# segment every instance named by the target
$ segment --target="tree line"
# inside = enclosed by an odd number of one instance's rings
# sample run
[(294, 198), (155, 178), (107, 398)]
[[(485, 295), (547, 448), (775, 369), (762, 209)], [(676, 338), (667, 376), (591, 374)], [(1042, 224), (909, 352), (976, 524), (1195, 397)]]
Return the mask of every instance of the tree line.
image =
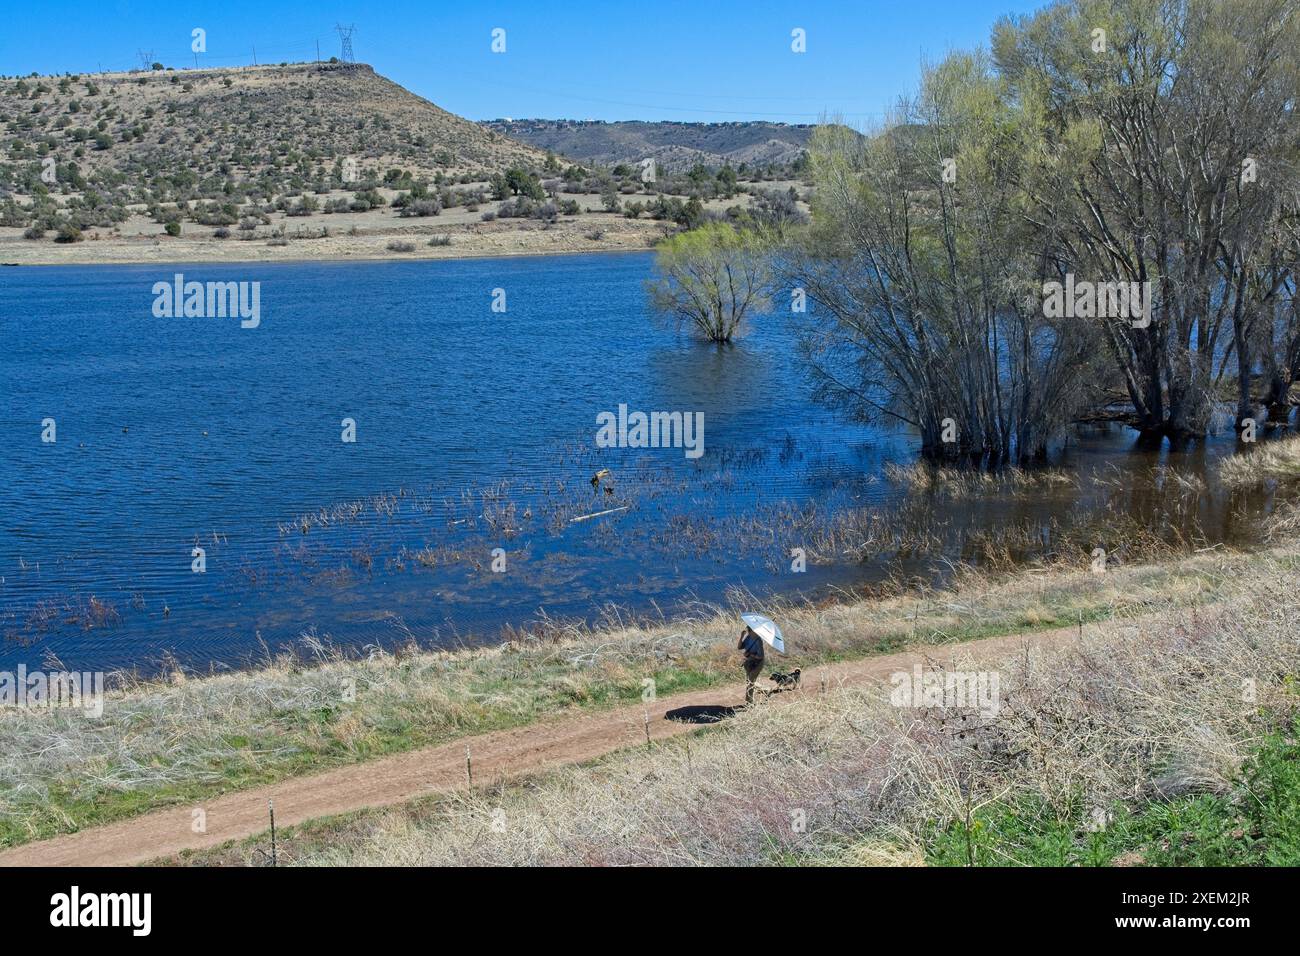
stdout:
[[(1217, 408), (1231, 408), (1237, 427), (1286, 419), (1300, 366), (1300, 314), (1295, 293), (1300, 256), (1297, 94), (1300, 90), (1300, 0), (1064, 0), (1027, 16), (1001, 19), (986, 50), (954, 53), (924, 70), (920, 87), (879, 129), (863, 134), (831, 121), (819, 125), (810, 143), (813, 217), (806, 229), (782, 230), (748, 266), (777, 285), (805, 290), (813, 305), (800, 317), (802, 349), (823, 397), (868, 420), (894, 420), (917, 430), (926, 455), (998, 462), (1039, 460), (1069, 424), (1114, 410), (1146, 439), (1192, 440), (1207, 435)], [(685, 247), (663, 252), (657, 302), (692, 283), (681, 261), (725, 263), (722, 291), (746, 287), (733, 279), (752, 243), (732, 241)], [(725, 309), (728, 298), (706, 288), (703, 301)], [(738, 327), (725, 317), (711, 324), (722, 329)]]

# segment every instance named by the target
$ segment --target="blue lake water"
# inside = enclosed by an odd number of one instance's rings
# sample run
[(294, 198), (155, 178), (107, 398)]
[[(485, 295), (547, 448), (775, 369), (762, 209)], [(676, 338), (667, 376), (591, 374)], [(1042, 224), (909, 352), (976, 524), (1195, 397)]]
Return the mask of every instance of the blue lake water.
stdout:
[[(540, 527), (544, 505), (510, 537), (483, 526), (477, 495), (505, 484), (520, 513), (541, 496), (565, 496), (580, 514), (617, 507), (638, 470), (666, 498), (690, 497), (679, 485), (737, 462), (737, 478), (693, 505), (701, 512), (742, 508), (758, 499), (806, 496), (903, 439), (872, 441), (809, 404), (789, 334), (777, 322), (740, 345), (719, 351), (651, 321), (643, 289), (651, 258), (632, 255), (407, 263), (138, 266), (4, 270), (0, 275), (0, 346), (5, 394), (0, 472), (0, 595), (7, 640), (0, 661), (38, 661), (50, 652), (76, 666), (146, 665), (173, 651), (184, 661), (237, 663), (310, 630), (347, 644), (383, 643), (409, 631), (429, 641), (460, 639), (547, 612), (585, 616), (604, 604), (718, 595), (720, 587), (771, 583), (760, 568), (718, 570), (719, 555), (673, 561), (641, 560), (635, 543), (601, 552), (608, 519), (590, 519), (553, 532)], [(703, 412), (705, 455), (690, 461), (682, 449), (596, 449), (596, 415), (622, 404), (633, 410)], [(194, 281), (260, 281), (261, 325), (246, 329), (234, 318), (154, 318), (152, 286), (177, 272)], [(367, 510), (325, 527), (282, 533), (299, 516), (382, 495), (402, 495), (392, 514)], [(401, 549), (442, 548), (459, 539), (471, 555), (430, 566), (384, 567)], [(643, 497), (610, 519), (654, 528), (664, 513)], [(764, 463), (793, 439), (803, 468), (769, 468)], [(597, 468), (610, 468), (614, 495), (592, 489), (589, 479)], [(491, 547), (506, 549), (506, 572), (491, 572)], [(356, 443), (341, 441), (343, 418), (356, 421)], [(56, 420), (56, 442), (40, 441), (45, 418)], [(206, 551), (203, 574), (191, 570), (195, 544)], [(492, 311), (493, 289), (505, 289), (505, 313)]]
[[(696, 599), (718, 601), (734, 588), (790, 594), (880, 578), (889, 568), (826, 564), (792, 574), (787, 541), (774, 527), (783, 509), (886, 505), (899, 491), (880, 479), (882, 464), (914, 454), (911, 436), (848, 424), (814, 403), (785, 318), (765, 315), (740, 344), (719, 350), (652, 319), (645, 303), (650, 254), (424, 262), (74, 267), (0, 269), (0, 666), (58, 660), (81, 669), (152, 668), (170, 654), (188, 667), (239, 666), (310, 633), (353, 649), (414, 639), (432, 645), (494, 639), (507, 626), (547, 617), (592, 619), (608, 606), (672, 613)], [(246, 330), (236, 318), (156, 318), (152, 287), (179, 272), (189, 281), (260, 281), (261, 325)], [(597, 416), (624, 404), (631, 410), (699, 412), (704, 416), (704, 454), (693, 460), (681, 449), (597, 448)], [(1075, 455), (1097, 467), (1132, 451), (1123, 435), (1078, 442)], [(968, 519), (1035, 509), (1042, 518), (1090, 502), (1019, 502)], [(345, 417), (356, 421), (356, 442), (341, 441)], [(41, 441), (44, 419), (55, 419), (56, 442)], [(194, 547), (205, 552), (205, 572), (192, 570)], [(496, 289), (505, 290), (505, 313), (491, 310)], [(504, 571), (493, 570), (495, 548), (504, 550)], [(593, 489), (590, 479), (599, 468), (612, 473)]]

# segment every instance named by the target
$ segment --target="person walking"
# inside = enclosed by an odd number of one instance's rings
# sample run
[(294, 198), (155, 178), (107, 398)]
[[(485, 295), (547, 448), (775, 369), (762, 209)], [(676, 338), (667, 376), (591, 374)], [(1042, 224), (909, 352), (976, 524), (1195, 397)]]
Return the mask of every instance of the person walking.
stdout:
[(740, 636), (737, 649), (743, 651), (743, 664), (746, 677), (746, 704), (752, 704), (755, 690), (755, 686), (764, 664), (765, 656), (764, 641), (747, 625)]

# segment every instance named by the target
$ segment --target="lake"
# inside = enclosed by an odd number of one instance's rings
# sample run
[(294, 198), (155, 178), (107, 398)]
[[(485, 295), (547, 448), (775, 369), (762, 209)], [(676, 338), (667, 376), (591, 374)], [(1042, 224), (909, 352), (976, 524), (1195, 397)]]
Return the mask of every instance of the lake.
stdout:
[[(867, 560), (825, 554), (796, 571), (791, 553), (812, 525), (861, 508), (900, 508), (904, 489), (882, 477), (887, 463), (913, 459), (913, 436), (847, 422), (813, 403), (788, 316), (767, 315), (734, 347), (707, 346), (651, 318), (643, 285), (652, 265), (650, 253), (487, 260), (26, 268), (0, 270), (0, 634), (0, 667), (57, 661), (78, 669), (156, 668), (170, 659), (196, 669), (245, 665), (309, 635), (355, 651), (414, 640), (433, 647), (499, 639), (504, 627), (622, 613), (671, 614), (739, 592), (810, 596), (898, 574), (941, 574), (947, 558), (964, 557), (969, 529), (1016, 521), (1041, 530), (1045, 549), (1060, 519), (1121, 509), (1159, 532), (1184, 533), (1192, 524), (1212, 541), (1248, 538), (1269, 502), (1165, 488), (1170, 466), (1203, 474), (1234, 442), (1212, 441), (1180, 454), (1139, 450), (1125, 429), (1081, 433), (1061, 453), (1061, 464), (1106, 479), (1050, 494), (928, 503), (920, 509), (934, 545), (923, 553), (892, 545)], [(179, 273), (189, 282), (259, 282), (260, 321), (246, 329), (237, 318), (157, 317), (154, 287)], [(705, 423), (699, 457), (688, 447), (599, 447), (598, 420), (623, 412), (680, 412)]]

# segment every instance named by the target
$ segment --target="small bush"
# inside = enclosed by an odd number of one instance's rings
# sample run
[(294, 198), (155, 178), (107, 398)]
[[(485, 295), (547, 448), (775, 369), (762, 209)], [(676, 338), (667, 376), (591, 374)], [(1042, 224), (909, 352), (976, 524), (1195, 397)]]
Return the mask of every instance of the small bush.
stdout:
[(286, 214), (291, 217), (303, 217), (308, 216), (319, 210), (319, 202), (312, 196), (304, 195), (297, 200), (292, 206), (288, 208)]
[(442, 209), (442, 205), (437, 199), (421, 199), (411, 201), (400, 209), (399, 218), (438, 216)]
[(377, 190), (372, 188), (355, 194), (351, 207), (354, 211), (367, 211), (372, 208), (378, 208), (386, 205), (386, 201), (381, 194)]

